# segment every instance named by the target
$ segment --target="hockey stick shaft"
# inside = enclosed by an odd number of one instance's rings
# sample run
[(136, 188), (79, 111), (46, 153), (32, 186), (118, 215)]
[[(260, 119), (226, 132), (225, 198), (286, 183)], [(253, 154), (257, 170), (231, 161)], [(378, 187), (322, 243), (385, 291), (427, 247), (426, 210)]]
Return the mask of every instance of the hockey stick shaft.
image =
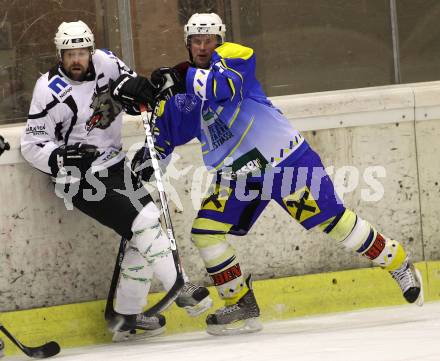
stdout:
[(47, 343), (40, 346), (34, 347), (29, 347), (24, 345), (17, 339), (0, 323), (0, 329), (10, 340), (12, 342), (24, 353), (29, 357), (38, 358), (45, 358), (53, 356), (60, 352), (60, 347), (58, 343), (51, 341)]
[[(164, 217), (167, 234), (170, 241), (171, 249), (176, 251), (177, 247), (173, 230), (172, 223), (169, 211), (168, 202), (163, 183), (162, 176), (160, 168), (152, 134), (151, 130), (150, 121), (148, 118), (148, 113), (145, 105), (140, 105), (141, 114), (145, 130), (146, 136), (146, 142), (150, 155), (155, 178), (162, 208)], [(154, 114), (151, 116), (154, 117)]]
[[(141, 115), (145, 130), (146, 138), (146, 142), (151, 159), (163, 212), (167, 236), (170, 242), (170, 247), (172, 251), (173, 258), (177, 273), (174, 285), (160, 301), (145, 311), (144, 314), (148, 317), (161, 312), (171, 305), (177, 297), (184, 284), (183, 273), (177, 248), (165, 190), (163, 185), (161, 172), (157, 158), (157, 154), (154, 146), (154, 142), (147, 110), (144, 105), (140, 105)], [(125, 250), (128, 240), (122, 237), (117, 257), (110, 287), (107, 299), (105, 311), (105, 319), (108, 321), (113, 319), (115, 313), (113, 302), (115, 296), (123, 259), (125, 254)], [(137, 180), (141, 183), (140, 179)]]
[(151, 316), (167, 308), (177, 297), (184, 284), (183, 273), (180, 260), (169, 210), (167, 198), (162, 179), (162, 176), (154, 143), (151, 126), (154, 122), (155, 113), (153, 108), (151, 121), (149, 118), (147, 109), (144, 104), (140, 104), (141, 117), (143, 122), (146, 138), (146, 142), (150, 156), (154, 173), (163, 213), (167, 235), (169, 240), (177, 275), (176, 276), (176, 280), (173, 286), (163, 298), (162, 300), (148, 310), (144, 312), (144, 315)]
[(115, 313), (114, 309), (113, 302), (116, 292), (118, 282), (120, 274), (122, 262), (124, 258), (126, 245), (128, 241), (125, 237), (121, 238), (119, 250), (116, 258), (115, 267), (113, 273), (110, 287), (107, 299), (105, 311), (104, 316), (107, 321), (111, 320)]

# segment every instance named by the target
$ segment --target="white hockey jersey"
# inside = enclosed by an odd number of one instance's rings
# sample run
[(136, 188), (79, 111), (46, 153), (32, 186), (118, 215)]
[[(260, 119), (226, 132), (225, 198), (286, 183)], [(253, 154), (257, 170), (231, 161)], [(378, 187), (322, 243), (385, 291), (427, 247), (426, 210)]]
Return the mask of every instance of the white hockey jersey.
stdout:
[(115, 164), (124, 159), (125, 155), (122, 151), (121, 135), (122, 121), (122, 113), (120, 113), (107, 129), (94, 128), (89, 134), (86, 128), (86, 123), (90, 118), (93, 112), (91, 105), (94, 93), (107, 90), (109, 79), (116, 80), (120, 75), (126, 73), (135, 76), (136, 74), (111, 52), (107, 50), (97, 49), (92, 57), (93, 68), (91, 74), (86, 80), (81, 82), (75, 81), (67, 77), (58, 65), (40, 77), (35, 86), (25, 131), (22, 135), (21, 142), (21, 152), (25, 159), (36, 168), (51, 175), (51, 170), (48, 163), (49, 158), (54, 149), (63, 144), (72, 145), (78, 142), (97, 146), (101, 156), (92, 163), (92, 171), (97, 171)]

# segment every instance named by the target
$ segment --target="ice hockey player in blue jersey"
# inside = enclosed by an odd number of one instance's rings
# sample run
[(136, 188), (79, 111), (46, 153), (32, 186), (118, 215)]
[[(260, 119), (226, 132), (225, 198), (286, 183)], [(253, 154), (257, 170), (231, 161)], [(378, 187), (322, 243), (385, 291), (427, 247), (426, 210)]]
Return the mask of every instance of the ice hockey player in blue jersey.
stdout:
[[(135, 336), (146, 337), (156, 335), (164, 331), (165, 317), (159, 314), (148, 317), (143, 314), (153, 275), (159, 279), (166, 290), (172, 289), (177, 273), (170, 247), (170, 243), (159, 222), (160, 213), (149, 194), (145, 192), (136, 206), (125, 190), (138, 189), (137, 182), (130, 177), (131, 171), (127, 166), (121, 140), (122, 110), (137, 112), (128, 105), (122, 106), (111, 99), (108, 90), (109, 82), (121, 76), (137, 75), (109, 50), (95, 49), (94, 35), (83, 21), (62, 22), (54, 38), (59, 62), (39, 78), (35, 86), (26, 128), (21, 138), (21, 150), (24, 157), (32, 166), (49, 175), (58, 182), (69, 179), (66, 175), (71, 172), (69, 188), (77, 187), (77, 192), (72, 198), (73, 206), (129, 240), (121, 268), (121, 273), (116, 296), (115, 309), (121, 320), (116, 328), (112, 326), (114, 341), (127, 340)], [(209, 308), (211, 304), (208, 289), (190, 283), (185, 274), (186, 282), (176, 302), (180, 307), (184, 307), (190, 315), (195, 316)], [(142, 88), (142, 96), (151, 96), (153, 88), (145, 78)], [(99, 194), (101, 197), (88, 197), (91, 193)], [(143, 330), (135, 334), (132, 330)]]
[[(320, 159), (300, 133), (290, 125), (279, 109), (275, 108), (265, 94), (256, 77), (256, 55), (251, 48), (225, 41), (226, 28), (219, 16), (212, 14), (193, 14), (184, 28), (184, 38), (191, 61), (172, 68), (161, 68), (152, 73), (151, 80), (160, 89), (168, 73), (175, 81), (175, 95), (158, 105), (156, 125), (156, 148), (164, 159), (175, 147), (196, 138), (200, 142), (204, 163), (215, 175), (215, 180), (192, 225), (191, 237), (199, 252), (225, 306), (207, 317), (207, 332), (216, 335), (253, 332), (261, 329), (259, 308), (253, 292), (251, 278), (244, 278), (236, 253), (226, 239), (227, 234), (243, 236), (247, 233), (270, 200), (274, 200), (294, 219), (307, 229), (316, 227), (347, 248), (369, 259), (389, 272), (399, 285), (406, 300), (411, 303), (423, 304), (422, 280), (419, 271), (415, 269), (401, 243), (384, 235), (350, 209), (346, 208), (335, 192), (334, 187)], [(122, 96), (129, 97), (139, 102), (148, 101), (134, 91), (134, 85), (118, 87), (119, 94), (112, 94), (117, 99)]]

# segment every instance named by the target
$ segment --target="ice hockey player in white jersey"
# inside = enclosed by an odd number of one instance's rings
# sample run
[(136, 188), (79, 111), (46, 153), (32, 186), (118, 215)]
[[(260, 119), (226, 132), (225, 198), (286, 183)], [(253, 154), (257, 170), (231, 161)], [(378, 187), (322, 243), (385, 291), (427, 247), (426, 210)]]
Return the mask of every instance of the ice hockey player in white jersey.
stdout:
[[(164, 331), (165, 317), (159, 314), (147, 318), (142, 312), (147, 303), (147, 297), (153, 275), (159, 279), (167, 291), (171, 288), (176, 278), (176, 271), (168, 240), (159, 223), (159, 211), (147, 191), (134, 203), (127, 192), (123, 194), (117, 190), (143, 190), (131, 176), (121, 144), (122, 113), (123, 107), (108, 96), (108, 83), (124, 74), (136, 74), (110, 51), (95, 49), (94, 36), (89, 27), (82, 21), (61, 23), (54, 39), (59, 63), (38, 79), (34, 90), (26, 127), (21, 140), (21, 150), (24, 157), (33, 167), (52, 176), (57, 184), (71, 180), (64, 186), (67, 192), (71, 187), (77, 190), (70, 200), (76, 208), (130, 240), (122, 264), (114, 310), (122, 316), (123, 321), (114, 331), (114, 341), (126, 340), (137, 329), (146, 336), (159, 334)], [(180, 307), (184, 307), (190, 315), (195, 316), (207, 310), (212, 304), (208, 289), (191, 284), (184, 275), (186, 283), (176, 302)], [(147, 79), (139, 90), (147, 99), (152, 98), (154, 89)], [(91, 189), (103, 196), (100, 200), (90, 199)], [(129, 112), (135, 112), (136, 105), (123, 108)]]

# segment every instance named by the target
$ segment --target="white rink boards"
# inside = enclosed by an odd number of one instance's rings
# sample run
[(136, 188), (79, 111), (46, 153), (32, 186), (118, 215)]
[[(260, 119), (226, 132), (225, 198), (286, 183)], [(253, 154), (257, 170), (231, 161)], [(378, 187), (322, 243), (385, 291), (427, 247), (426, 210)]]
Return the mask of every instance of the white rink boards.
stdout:
[[(163, 336), (141, 341), (62, 350), (61, 354), (51, 359), (66, 361), (224, 361), (232, 360), (243, 361), (368, 361), (440, 361), (440, 302), (426, 304), (421, 308), (412, 305), (302, 318), (292, 320), (267, 323), (261, 333), (224, 337), (214, 337), (201, 332)], [(7, 357), (1, 360), (30, 360), (24, 356)]]

